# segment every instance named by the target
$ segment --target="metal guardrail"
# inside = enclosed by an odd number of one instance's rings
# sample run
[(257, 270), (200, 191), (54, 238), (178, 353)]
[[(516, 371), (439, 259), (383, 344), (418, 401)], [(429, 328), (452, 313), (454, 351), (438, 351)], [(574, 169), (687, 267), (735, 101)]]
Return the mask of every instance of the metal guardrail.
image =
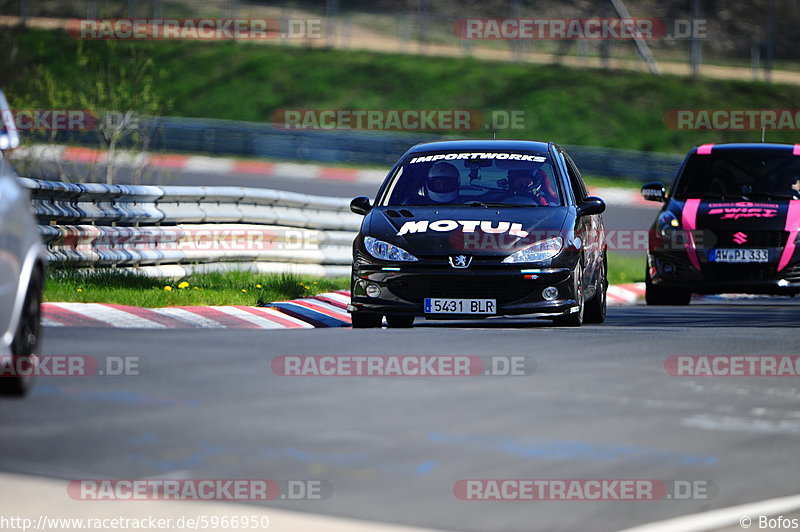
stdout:
[(349, 210), (349, 200), (272, 190), (234, 187), (129, 186), (125, 185), (79, 184), (20, 178), (21, 184), (29, 190), (33, 209), (51, 262), (86, 266), (149, 267), (148, 273), (160, 274), (185, 270), (161, 267), (169, 265), (206, 265), (205, 271), (233, 268), (237, 266), (262, 271), (289, 271), (327, 275), (346, 275), (351, 261), (351, 245), (361, 220)]
[[(421, 142), (453, 138), (440, 135), (384, 132), (350, 131), (287, 130), (265, 123), (244, 122), (223, 120), (164, 117), (144, 120), (140, 130), (150, 132), (149, 149), (153, 151), (205, 153), (215, 155), (232, 155), (244, 157), (260, 157), (329, 163), (371, 164), (391, 167), (409, 147)], [(680, 155), (596, 147), (563, 145), (585, 174), (610, 178), (621, 178), (642, 181), (673, 181), (683, 159)], [(97, 137), (93, 132), (59, 132), (55, 141), (97, 146)], [(126, 147), (124, 141), (120, 147)]]

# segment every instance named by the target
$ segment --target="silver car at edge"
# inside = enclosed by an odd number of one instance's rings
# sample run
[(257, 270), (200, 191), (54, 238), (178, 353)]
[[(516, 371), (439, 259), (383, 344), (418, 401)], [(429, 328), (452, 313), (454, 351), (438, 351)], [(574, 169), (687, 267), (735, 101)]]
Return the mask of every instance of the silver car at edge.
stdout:
[(37, 363), (36, 352), (40, 334), (42, 292), (46, 267), (46, 258), (27, 191), (20, 186), (17, 175), (8, 158), (8, 152), (19, 145), (19, 138), (10, 109), (4, 95), (0, 90), (0, 195), (0, 395), (20, 396), (25, 394), (31, 386), (33, 369)]

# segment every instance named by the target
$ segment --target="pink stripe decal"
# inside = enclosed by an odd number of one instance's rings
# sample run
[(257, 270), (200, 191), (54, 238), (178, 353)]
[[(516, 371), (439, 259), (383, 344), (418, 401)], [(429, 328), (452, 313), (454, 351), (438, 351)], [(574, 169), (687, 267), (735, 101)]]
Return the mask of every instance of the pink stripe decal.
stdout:
[(793, 155), (800, 155), (800, 144), (795, 144), (793, 150)]
[[(795, 240), (800, 230), (800, 200), (792, 200), (789, 204), (785, 226), (785, 230), (789, 232), (789, 236), (787, 242), (780, 259), (778, 267), (778, 272), (786, 267), (793, 257), (795, 249)], [(796, 144), (795, 149), (798, 149)]]
[(711, 154), (714, 143), (710, 143), (708, 144), (704, 144), (698, 147), (696, 153), (700, 155), (707, 155)]
[(701, 200), (699, 199), (687, 199), (682, 212), (682, 227), (687, 234), (687, 241), (685, 245), (688, 256), (690, 261), (695, 268), (699, 270), (701, 269), (697, 255), (696, 247), (693, 236), (690, 232), (696, 229), (696, 221), (697, 213)]

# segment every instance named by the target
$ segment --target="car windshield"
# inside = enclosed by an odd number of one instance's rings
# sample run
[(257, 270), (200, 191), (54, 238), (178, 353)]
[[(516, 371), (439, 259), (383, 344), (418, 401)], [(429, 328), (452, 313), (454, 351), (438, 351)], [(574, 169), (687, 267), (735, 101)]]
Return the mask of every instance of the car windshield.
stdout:
[(549, 154), (545, 152), (481, 151), (459, 151), (455, 152), (434, 152), (416, 153), (408, 157), (391, 179), (378, 203), (384, 206), (433, 205), (514, 206), (563, 206), (562, 196)]
[(711, 199), (792, 198), (800, 191), (800, 158), (784, 151), (771, 151), (760, 149), (745, 149), (741, 150), (717, 150), (708, 155), (695, 155), (690, 158), (676, 185), (674, 196), (679, 199), (694, 197)]

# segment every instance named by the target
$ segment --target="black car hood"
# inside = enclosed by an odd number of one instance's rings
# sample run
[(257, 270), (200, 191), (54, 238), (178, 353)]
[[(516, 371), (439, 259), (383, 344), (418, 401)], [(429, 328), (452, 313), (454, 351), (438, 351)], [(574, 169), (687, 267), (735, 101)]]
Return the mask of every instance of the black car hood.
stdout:
[(450, 206), (411, 206), (407, 207), (377, 207), (370, 212), (364, 226), (364, 234), (392, 243), (419, 257), (448, 255), (458, 253), (468, 253), (474, 255), (506, 255), (529, 244), (550, 236), (561, 235), (566, 220), (571, 211), (570, 207), (494, 207)]

